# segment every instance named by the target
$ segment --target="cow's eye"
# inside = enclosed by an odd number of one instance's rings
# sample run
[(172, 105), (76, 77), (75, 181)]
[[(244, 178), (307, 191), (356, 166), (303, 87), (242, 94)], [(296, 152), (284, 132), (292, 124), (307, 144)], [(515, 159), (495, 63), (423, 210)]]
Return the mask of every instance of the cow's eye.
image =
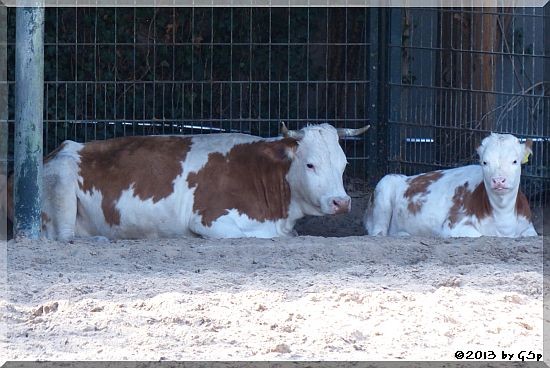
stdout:
[(513, 164), (517, 164), (517, 160), (515, 160), (514, 159)]
[(313, 169), (314, 167), (314, 165), (310, 163), (309, 162), (306, 166), (308, 167), (306, 168)]
[(485, 161), (483, 161), (483, 165), (487, 165), (487, 162)]

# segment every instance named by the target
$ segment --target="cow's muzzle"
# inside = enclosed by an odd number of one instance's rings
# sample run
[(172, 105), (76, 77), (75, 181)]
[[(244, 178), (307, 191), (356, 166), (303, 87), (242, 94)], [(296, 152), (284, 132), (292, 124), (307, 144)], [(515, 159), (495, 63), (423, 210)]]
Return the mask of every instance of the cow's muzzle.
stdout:
[(495, 192), (499, 193), (508, 192), (510, 188), (505, 176), (496, 176), (491, 178), (491, 187)]
[(351, 198), (348, 196), (341, 196), (337, 197), (332, 197), (329, 199), (330, 203), (331, 213), (336, 214), (347, 213), (351, 211)]

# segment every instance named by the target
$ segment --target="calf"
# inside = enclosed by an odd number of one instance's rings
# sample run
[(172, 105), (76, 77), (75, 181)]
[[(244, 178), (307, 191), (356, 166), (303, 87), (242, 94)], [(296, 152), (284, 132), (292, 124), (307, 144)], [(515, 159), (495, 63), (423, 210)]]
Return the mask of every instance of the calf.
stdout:
[[(50, 238), (66, 240), (75, 237), (103, 236), (111, 239), (173, 237), (195, 235), (220, 238), (233, 237), (271, 237), (292, 235), (295, 222), (305, 215), (318, 216), (349, 212), (352, 200), (344, 191), (342, 177), (347, 160), (339, 144), (339, 137), (360, 134), (367, 129), (336, 129), (326, 123), (291, 132), (283, 126), (284, 138), (267, 139), (243, 134), (215, 134), (192, 136), (160, 136), (128, 137), (85, 143), (66, 141), (53, 153), (45, 159), (43, 173), (43, 234)], [(9, 210), (11, 218), (14, 210)]]
[(419, 235), (451, 237), (501, 236), (506, 237), (537, 236), (531, 220), (531, 214), (527, 198), (519, 189), (522, 162), (527, 162), (528, 156), (532, 153), (530, 140), (523, 144), (514, 136), (507, 134), (493, 134), (484, 139), (477, 151), (480, 159), (480, 165), (472, 165), (453, 169), (434, 171), (414, 176), (394, 175), (386, 175), (377, 185), (371, 203), (365, 214), (364, 223), (369, 235)]

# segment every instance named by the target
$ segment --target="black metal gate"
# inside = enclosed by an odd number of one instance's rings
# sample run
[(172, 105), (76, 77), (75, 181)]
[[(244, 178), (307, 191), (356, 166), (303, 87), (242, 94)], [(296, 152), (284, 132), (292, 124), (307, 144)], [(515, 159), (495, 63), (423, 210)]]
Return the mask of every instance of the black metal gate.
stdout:
[[(475, 161), (475, 146), (487, 131), (509, 132), (535, 141), (533, 160), (525, 167), (524, 187), (534, 205), (541, 205), (550, 186), (550, 174), (548, 154), (549, 116), (550, 42), (547, 36), (550, 19), (548, 8), (421, 9), (337, 8), (50, 8), (46, 9), (45, 48), (44, 152), (48, 153), (66, 139), (84, 141), (136, 134), (189, 134), (236, 131), (266, 136), (277, 136), (279, 121), (285, 121), (293, 129), (309, 123), (328, 122), (338, 126), (357, 127), (371, 123), (372, 129), (364, 136), (343, 141), (343, 145), (351, 165), (346, 174), (348, 184), (360, 189), (374, 185), (380, 176), (388, 172), (416, 173), (436, 168), (456, 166)], [(8, 9), (8, 38), (9, 122), (13, 132), (14, 109), (14, 85), (15, 9)]]

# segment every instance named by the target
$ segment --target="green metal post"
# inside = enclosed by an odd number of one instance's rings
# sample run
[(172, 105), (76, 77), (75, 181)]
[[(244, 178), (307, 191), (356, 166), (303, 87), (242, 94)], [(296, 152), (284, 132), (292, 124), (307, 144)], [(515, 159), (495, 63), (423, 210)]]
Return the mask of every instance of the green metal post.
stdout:
[(16, 65), (15, 76), (16, 80), (15, 93), (15, 131), (14, 154), (14, 237), (19, 238), (39, 239), (41, 228), (42, 167), (43, 146), (42, 142), (43, 110), (44, 54), (43, 36), (44, 32), (44, 7), (21, 7), (16, 10)]
[[(7, 185), (8, 139), (8, 126), (7, 122), (8, 116), (8, 95), (7, 72), (7, 8), (2, 4), (0, 4), (0, 242), (7, 240), (7, 194), (6, 190)], [(4, 248), (2, 246), (0, 258), (2, 258)]]
[[(7, 137), (8, 133), (7, 124), (8, 111), (7, 98), (8, 89), (7, 80), (7, 9), (4, 5), (0, 3), (0, 295), (4, 296), (8, 296), (8, 275), (7, 268), (8, 264), (7, 249), (7, 226), (6, 201), (6, 196), (4, 188), (6, 188), (7, 156)], [(8, 324), (5, 318), (0, 321), (0, 336), (6, 341), (8, 334)]]

